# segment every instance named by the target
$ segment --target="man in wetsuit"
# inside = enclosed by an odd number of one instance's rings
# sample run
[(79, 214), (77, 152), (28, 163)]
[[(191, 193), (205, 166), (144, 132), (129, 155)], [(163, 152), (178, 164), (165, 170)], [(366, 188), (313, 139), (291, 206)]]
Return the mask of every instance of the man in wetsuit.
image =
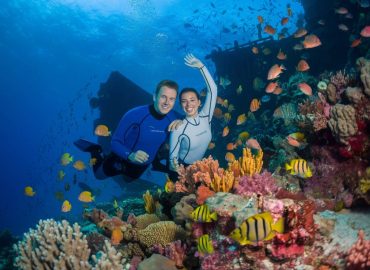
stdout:
[(92, 143), (82, 139), (78, 140), (74, 143), (80, 150), (91, 153), (91, 157), (96, 159), (96, 163), (92, 166), (96, 179), (105, 179), (109, 177), (121, 174), (125, 176), (124, 181), (131, 181), (139, 178), (155, 159), (157, 152), (169, 135), (169, 131), (179, 125), (182, 121), (180, 120), (176, 121), (176, 114), (172, 111), (177, 97), (178, 86), (176, 82), (168, 80), (163, 80), (157, 85), (156, 90), (153, 96), (153, 104), (136, 107), (125, 113), (120, 122), (112, 137), (111, 144), (111, 153), (103, 158), (102, 153), (102, 149), (100, 145)]

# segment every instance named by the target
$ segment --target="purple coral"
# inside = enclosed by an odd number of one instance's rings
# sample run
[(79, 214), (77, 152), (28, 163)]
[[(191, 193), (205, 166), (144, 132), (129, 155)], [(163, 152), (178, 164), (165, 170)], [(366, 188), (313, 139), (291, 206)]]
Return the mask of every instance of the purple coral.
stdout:
[(265, 171), (261, 174), (255, 174), (252, 176), (244, 176), (240, 178), (238, 183), (235, 188), (235, 194), (246, 196), (251, 196), (255, 194), (263, 195), (264, 196), (273, 194), (278, 191), (278, 186), (275, 179), (270, 172)]

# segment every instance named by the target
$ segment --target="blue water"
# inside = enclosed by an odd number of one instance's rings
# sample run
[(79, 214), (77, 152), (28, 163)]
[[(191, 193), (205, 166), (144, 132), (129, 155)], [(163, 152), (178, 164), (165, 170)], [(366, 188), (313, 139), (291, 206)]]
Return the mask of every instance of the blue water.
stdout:
[[(1, 161), (0, 213), (1, 217), (0, 230), (6, 228), (17, 234), (24, 232), (41, 218), (56, 217), (66, 217), (73, 221), (81, 215), (82, 205), (77, 199), (80, 190), (72, 183), (75, 170), (68, 168), (63, 182), (57, 179), (60, 155), (69, 151), (76, 159), (87, 159), (86, 155), (77, 151), (72, 145), (73, 140), (81, 136), (96, 140), (92, 132), (94, 119), (98, 116), (98, 112), (91, 109), (88, 104), (89, 98), (96, 95), (100, 84), (105, 82), (112, 71), (118, 71), (150, 93), (161, 79), (168, 78), (178, 81), (181, 87), (192, 86), (198, 89), (204, 88), (201, 75), (183, 65), (183, 58), (188, 51), (203, 60), (217, 46), (223, 49), (232, 47), (235, 39), (241, 44), (257, 38), (257, 15), (268, 17), (271, 25), (277, 25), (286, 14), (286, 4), (291, 3), (294, 14), (288, 26), (290, 33), (296, 29), (295, 22), (302, 10), (298, 1), (259, 1), (230, 1), (138, 0), (5, 0), (0, 3), (0, 131)], [(99, 191), (98, 202), (111, 201), (114, 196), (124, 196), (129, 188), (121, 189), (112, 181), (97, 182), (89, 171), (75, 173), (78, 179)], [(60, 210), (61, 204), (53, 194), (60, 190), (72, 204), (72, 212), (62, 215)], [(29, 184), (37, 192), (34, 197), (24, 197), (23, 190)], [(152, 174), (144, 176), (150, 181), (163, 183), (163, 175)], [(211, 71), (216, 72), (211, 60), (204, 60)], [(67, 182), (71, 184), (71, 190), (67, 192), (63, 188)]]

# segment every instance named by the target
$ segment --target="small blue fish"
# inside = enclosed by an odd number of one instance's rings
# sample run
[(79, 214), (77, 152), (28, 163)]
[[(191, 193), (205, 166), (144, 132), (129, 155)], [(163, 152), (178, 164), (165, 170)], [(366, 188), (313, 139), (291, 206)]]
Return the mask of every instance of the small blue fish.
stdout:
[(269, 101), (270, 101), (271, 97), (268, 95), (264, 95), (263, 97), (262, 95), (261, 101), (265, 103)]

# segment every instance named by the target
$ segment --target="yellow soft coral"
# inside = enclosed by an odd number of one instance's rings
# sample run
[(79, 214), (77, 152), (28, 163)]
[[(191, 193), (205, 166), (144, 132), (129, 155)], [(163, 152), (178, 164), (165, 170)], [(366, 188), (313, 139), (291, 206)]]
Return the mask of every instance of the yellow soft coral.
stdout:
[(244, 148), (242, 157), (239, 158), (239, 160), (234, 162), (230, 164), (228, 170), (233, 172), (235, 176), (242, 176), (246, 175), (251, 176), (257, 173), (257, 174), (261, 172), (263, 163), (263, 152), (260, 148), (260, 151), (259, 149), (257, 155), (253, 155), (250, 148)]
[(218, 174), (215, 174), (213, 180), (212, 178), (211, 187), (215, 192), (228, 192), (233, 188), (234, 182), (234, 173), (231, 171), (225, 171), (224, 174), (223, 173), (220, 177)]
[(360, 190), (363, 194), (367, 193), (370, 189), (370, 179), (362, 179), (360, 180), (360, 184), (359, 186)]
[(156, 208), (156, 205), (154, 200), (153, 197), (149, 191), (148, 189), (146, 192), (146, 193), (143, 194), (144, 204), (145, 209), (147, 213), (151, 214), (155, 212)]

